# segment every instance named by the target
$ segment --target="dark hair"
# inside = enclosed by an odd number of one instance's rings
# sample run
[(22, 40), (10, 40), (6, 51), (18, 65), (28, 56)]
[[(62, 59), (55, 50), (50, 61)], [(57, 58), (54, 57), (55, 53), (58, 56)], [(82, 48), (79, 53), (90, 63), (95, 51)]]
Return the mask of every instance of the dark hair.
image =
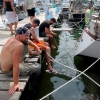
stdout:
[(40, 21), (39, 19), (38, 19), (34, 19), (33, 22), (34, 23), (38, 24), (39, 27)]
[(56, 19), (54, 18), (49, 19), (55, 23), (56, 21)]

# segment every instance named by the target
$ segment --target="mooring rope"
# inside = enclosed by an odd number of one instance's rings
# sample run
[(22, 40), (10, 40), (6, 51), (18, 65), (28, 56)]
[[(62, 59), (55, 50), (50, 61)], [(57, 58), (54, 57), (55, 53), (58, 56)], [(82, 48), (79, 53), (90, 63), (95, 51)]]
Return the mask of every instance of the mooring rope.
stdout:
[[(63, 66), (76, 71), (81, 73), (83, 72), (78, 70), (65, 65), (56, 60), (52, 57), (46, 52), (50, 57), (51, 58), (56, 62)], [(87, 77), (97, 85), (100, 87), (100, 85), (91, 78), (84, 73), (83, 74)], [(99, 58), (95, 61), (98, 61), (100, 58)]]
[[(98, 58), (95, 62), (91, 64), (88, 68), (83, 71), (84, 72), (79, 71), (80, 73), (80, 74), (73, 78), (69, 81), (64, 84), (53, 91), (40, 99), (38, 100), (42, 100), (52, 94), (57, 91), (61, 88), (63, 87), (74, 80), (75, 79), (83, 74), (86, 75), (84, 73), (93, 66), (96, 62), (100, 60), (100, 58)], [(97, 83), (99, 87), (100, 87), (100, 85)], [(95, 82), (94, 79), (93, 81)], [(88, 75), (88, 77), (89, 77), (89, 76)]]
[[(81, 73), (83, 72), (78, 70), (65, 65), (56, 60), (52, 57), (46, 52), (50, 57), (51, 58), (56, 62), (63, 66), (76, 71)], [(100, 85), (91, 78), (84, 73), (83, 74), (87, 77), (97, 85), (100, 87)], [(100, 58), (98, 58), (95, 62), (99, 60), (100, 60)]]

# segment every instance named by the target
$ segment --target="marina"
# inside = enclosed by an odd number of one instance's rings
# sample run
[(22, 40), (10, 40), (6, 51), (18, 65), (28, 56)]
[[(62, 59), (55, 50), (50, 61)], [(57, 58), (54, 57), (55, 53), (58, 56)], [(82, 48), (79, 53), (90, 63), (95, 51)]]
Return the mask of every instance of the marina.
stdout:
[[(12, 84), (12, 79), (10, 78), (6, 78), (2, 72), (0, 70), (0, 100), (100, 100), (100, 79), (99, 81), (100, 76), (99, 67), (100, 63), (99, 48), (99, 33), (96, 38), (94, 35), (94, 38), (88, 34), (92, 33), (93, 27), (95, 26), (95, 22), (99, 22), (100, 21), (92, 21), (90, 22), (92, 26), (90, 27), (90, 31), (82, 20), (80, 22), (76, 22), (70, 21), (65, 15), (61, 20), (61, 27), (57, 28), (52, 28), (51, 26), (51, 30), (58, 34), (57, 35), (54, 39), (54, 44), (56, 47), (56, 49), (52, 49), (51, 52), (51, 58), (55, 59), (54, 60), (52, 64), (53, 68), (57, 70), (58, 74), (47, 73), (46, 71), (47, 65), (45, 61), (45, 57), (44, 56), (41, 60), (42, 53), (41, 56), (30, 58), (28, 54), (24, 57), (29, 61), (26, 62), (36, 62), (38, 61), (41, 65), (41, 74), (40, 74), (38, 79), (39, 79), (35, 88), (35, 91), (30, 89), (33, 89), (33, 87), (28, 88), (31, 81), (35, 79), (34, 78), (30, 76), (26, 77), (20, 77), (19, 79), (19, 83), (21, 87), (21, 91), (16, 91), (14, 95), (9, 95), (8, 92), (9, 86), (13, 85)], [(8, 40), (10, 36), (11, 38), (9, 29), (5, 24), (0, 21), (3, 24), (0, 27), (0, 51), (7, 40)], [(55, 17), (57, 19), (59, 16), (60, 10), (57, 11), (58, 7), (54, 8), (50, 8), (48, 12), (52, 12), (51, 15), (45, 16), (45, 12), (43, 11), (36, 15), (36, 18), (40, 19), (41, 22), (45, 20), (45, 18)], [(18, 27), (23, 26), (30, 21), (28, 17), (27, 17), (20, 21), (19, 22)], [(86, 54), (85, 53), (79, 51), (84, 51), (84, 47), (86, 51), (89, 47), (89, 49)], [(97, 17), (92, 16), (91, 20), (93, 18), (96, 20), (99, 18)], [(95, 42), (96, 41), (95, 45), (93, 45), (97, 47), (93, 47), (91, 44)], [(40, 39), (45, 40), (45, 37)], [(92, 46), (91, 47), (87, 45), (89, 44)], [(33, 86), (34, 82), (30, 85)], [(97, 54), (93, 53), (96, 51)], [(87, 16), (88, 17), (91, 15)]]

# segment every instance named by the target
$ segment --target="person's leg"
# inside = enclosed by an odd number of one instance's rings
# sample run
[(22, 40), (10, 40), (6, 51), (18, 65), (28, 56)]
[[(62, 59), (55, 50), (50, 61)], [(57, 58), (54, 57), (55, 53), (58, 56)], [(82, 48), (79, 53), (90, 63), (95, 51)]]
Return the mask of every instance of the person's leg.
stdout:
[(53, 35), (49, 34), (45, 34), (47, 35), (45, 36), (49, 38), (49, 44), (52, 49), (53, 49), (57, 48), (52, 44), (53, 40)]
[(12, 27), (12, 23), (10, 23), (9, 26), (11, 34), (12, 36), (13, 32)]
[[(50, 62), (50, 56), (49, 56), (51, 52), (50, 48), (48, 46), (45, 51), (48, 52), (46, 53), (46, 61), (47, 61), (47, 65), (48, 65), (47, 70), (49, 70), (49, 71), (53, 71), (53, 73), (56, 73), (57, 71), (53, 69)], [(47, 54), (47, 53), (49, 53)]]
[(15, 27), (15, 31), (14, 29), (15, 33), (17, 28), (18, 23), (19, 22), (16, 22), (14, 23)]
[(29, 13), (30, 19), (31, 24), (33, 20), (34, 20), (35, 16), (35, 8), (31, 8), (33, 9), (30, 9), (28, 15)]
[(6, 17), (8, 21), (8, 25), (10, 29), (11, 35), (13, 34), (12, 26), (13, 20), (13, 16), (14, 16), (13, 12), (6, 12)]
[[(41, 69), (41, 65), (37, 63), (32, 64), (34, 63), (20, 63), (19, 65), (20, 73), (19, 71), (19, 76), (25, 76), (30, 75), (35, 72), (40, 70)], [(12, 69), (6, 73), (5, 74), (9, 77), (13, 76), (13, 69)]]
[(20, 74), (18, 75), (23, 76), (25, 76), (30, 75), (35, 72), (40, 70), (41, 69), (41, 65), (37, 63), (20, 63), (19, 66), (20, 70)]
[(34, 21), (35, 16), (30, 16), (30, 21), (32, 24), (33, 19)]

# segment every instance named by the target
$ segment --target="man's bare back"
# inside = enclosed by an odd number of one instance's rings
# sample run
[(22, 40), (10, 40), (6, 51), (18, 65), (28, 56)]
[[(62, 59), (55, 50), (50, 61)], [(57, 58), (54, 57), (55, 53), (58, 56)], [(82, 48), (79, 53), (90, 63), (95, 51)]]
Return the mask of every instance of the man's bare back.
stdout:
[[(24, 48), (24, 47), (28, 47), (28, 43), (29, 44), (32, 46), (34, 46), (37, 51), (38, 54), (40, 54), (40, 50), (35, 44), (34, 45), (32, 41), (28, 40), (29, 38), (30, 33), (28, 29), (25, 27), (19, 27), (16, 32), (15, 36), (10, 38), (6, 43), (2, 49), (0, 57), (1, 68), (3, 73), (7, 75), (10, 74), (10, 76), (14, 76), (13, 77), (14, 84), (10, 87), (9, 92), (9, 94), (14, 94), (17, 89), (20, 91), (20, 87), (18, 83), (19, 75), (23, 75), (21, 74), (25, 75), (25, 72), (27, 76), (28, 75), (39, 70), (40, 67), (37, 65), (32, 64), (28, 65), (22, 64), (20, 63), (22, 58), (22, 54), (23, 54), (25, 50), (26, 52), (27, 53), (29, 52), (25, 49), (29, 49), (28, 48)], [(11, 70), (13, 66), (13, 70), (10, 71), (10, 68)], [(26, 69), (28, 70), (25, 70)]]
[[(2, 49), (1, 53), (0, 57), (1, 55), (0, 59), (1, 58), (0, 64), (1, 62), (1, 67), (2, 71), (10, 71), (8, 70), (12, 69), (13, 65), (13, 55), (12, 55), (15, 49), (14, 50), (15, 46), (18, 46), (15, 44), (22, 43), (16, 39), (14, 38), (16, 37), (13, 37), (9, 39)], [(19, 47), (19, 49), (20, 49), (20, 48)]]

